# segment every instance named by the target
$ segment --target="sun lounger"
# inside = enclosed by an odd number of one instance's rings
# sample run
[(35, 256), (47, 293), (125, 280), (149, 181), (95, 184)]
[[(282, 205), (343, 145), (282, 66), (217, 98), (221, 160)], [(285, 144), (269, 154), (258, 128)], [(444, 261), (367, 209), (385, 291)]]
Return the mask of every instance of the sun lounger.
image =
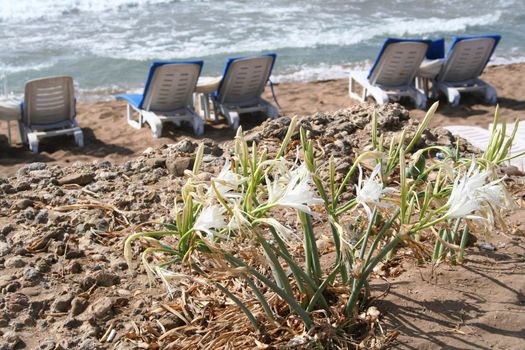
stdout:
[[(349, 94), (351, 97), (361, 101), (366, 101), (367, 97), (372, 96), (378, 104), (384, 104), (390, 101), (396, 101), (403, 97), (408, 97), (413, 100), (417, 108), (425, 109), (427, 99), (425, 94), (414, 86), (414, 79), (420, 65), (424, 58), (430, 44), (430, 40), (404, 39), (399, 39), (389, 38), (385, 42), (372, 68), (369, 72), (363, 72), (355, 71), (350, 73), (349, 84)], [(358, 89), (362, 89), (360, 94)]]
[(44, 78), (28, 81), (25, 86), (24, 102), (21, 106), (22, 113), (22, 117), (20, 125), (20, 133), (25, 143), (29, 144), (29, 147), (33, 153), (38, 153), (39, 139), (61, 135), (69, 135), (73, 134), (76, 142), (81, 148), (84, 144), (82, 131), (75, 118), (76, 116), (73, 80), (70, 76), (59, 76), (55, 77)]
[[(171, 122), (179, 126), (183, 121), (192, 124), (195, 135), (202, 135), (204, 131), (204, 120), (196, 114), (193, 105), (193, 95), (203, 63), (202, 61), (192, 61), (190, 62), (154, 62), (151, 66), (143, 94), (127, 94), (115, 95), (114, 98), (126, 100), (128, 104), (127, 109), (127, 118), (128, 124), (137, 129), (141, 128), (144, 123), (148, 123), (155, 138), (159, 138), (162, 133), (163, 122)], [(139, 113), (139, 120), (133, 120), (133, 110)]]
[[(485, 151), (488, 147), (491, 136), (491, 132), (493, 125), (491, 124), (488, 130), (477, 126), (445, 126), (444, 128), (450, 131), (454, 135), (462, 137), (476, 147), (483, 151)], [(514, 139), (513, 144), (509, 152), (509, 156), (516, 155), (525, 151), (525, 142), (521, 141), (525, 139), (525, 128), (520, 125), (515, 138)], [(510, 160), (510, 164), (516, 166), (522, 170), (525, 170), (525, 157), (521, 156)], [(513, 129), (513, 125), (507, 125), (506, 133), (509, 135)], [(502, 128), (501, 123), (498, 128)]]
[(443, 63), (443, 65), (433, 84), (434, 94), (441, 92), (446, 96), (450, 104), (454, 106), (458, 105), (460, 101), (460, 93), (467, 92), (482, 92), (486, 103), (495, 104), (497, 99), (497, 94), (494, 88), (479, 78), (493, 53), (501, 37), (498, 35), (491, 35), (489, 36), (463, 37), (456, 37)]
[(276, 54), (265, 54), (261, 56), (232, 58), (227, 61), (221, 82), (217, 91), (212, 96), (215, 111), (215, 115), (222, 114), (226, 119), (231, 128), (235, 129), (239, 126), (240, 114), (244, 113), (261, 112), (265, 113), (269, 118), (277, 118), (279, 114), (278, 109), (270, 103), (263, 99), (261, 96), (269, 79), (276, 58)]

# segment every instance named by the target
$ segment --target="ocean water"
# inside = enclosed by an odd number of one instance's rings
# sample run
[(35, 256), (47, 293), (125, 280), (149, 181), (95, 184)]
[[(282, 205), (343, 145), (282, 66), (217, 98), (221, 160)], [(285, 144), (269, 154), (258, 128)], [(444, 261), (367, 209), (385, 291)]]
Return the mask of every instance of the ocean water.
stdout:
[(25, 81), (39, 77), (62, 74), (73, 75), (79, 91), (85, 94), (108, 94), (114, 91), (142, 88), (150, 63), (155, 60), (182, 60), (201, 59), (205, 60), (204, 75), (220, 75), (227, 57), (276, 51), (278, 57), (274, 72), (274, 81), (304, 81), (344, 77), (351, 68), (369, 67), (386, 37), (432, 38), (445, 37), (449, 43), (455, 35), (501, 34), (503, 38), (495, 53), (493, 63), (503, 63), (525, 61), (525, 0), (468, 0), (464, 1), (438, 0), (378, 0), (374, 1), (322, 0), (299, 1), (287, 0), (111, 0), (0, 0), (0, 79), (10, 92), (21, 93)]

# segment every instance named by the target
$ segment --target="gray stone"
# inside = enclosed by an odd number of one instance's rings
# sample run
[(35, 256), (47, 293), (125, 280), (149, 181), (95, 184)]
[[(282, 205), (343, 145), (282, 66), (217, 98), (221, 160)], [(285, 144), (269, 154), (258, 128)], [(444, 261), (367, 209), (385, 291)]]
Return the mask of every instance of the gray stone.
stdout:
[(164, 158), (152, 158), (147, 160), (146, 159), (146, 164), (152, 168), (158, 168), (165, 167), (166, 161), (166, 159)]
[(108, 297), (103, 297), (98, 299), (97, 299), (92, 306), (91, 310), (90, 310), (95, 317), (99, 319), (103, 319), (112, 314), (112, 310), (114, 302), (112, 298)]
[(183, 176), (186, 169), (190, 169), (193, 165), (194, 159), (193, 159), (189, 157), (171, 157), (166, 160), (166, 167), (170, 173), (176, 176)]
[(41, 281), (43, 276), (41, 272), (36, 269), (32, 267), (26, 267), (23, 272), (23, 276), (24, 280), (28, 281), (34, 284), (39, 282)]
[(75, 297), (71, 302), (71, 314), (72, 316), (76, 316), (84, 312), (88, 305), (88, 300), (84, 298), (80, 297)]
[(21, 268), (25, 266), (26, 264), (26, 262), (21, 258), (14, 256), (15, 257), (10, 257), (5, 260), (4, 264), (6, 268)]
[(27, 296), (25, 294), (19, 293), (12, 293), (7, 295), (5, 299), (6, 301), (6, 307), (8, 311), (15, 312), (15, 313), (23, 310), (27, 308), (29, 304), (29, 300)]
[(46, 340), (42, 342), (41, 342), (38, 349), (41, 350), (55, 350), (57, 346), (55, 342), (51, 340)]
[(188, 139), (184, 139), (175, 144), (173, 148), (176, 151), (184, 153), (193, 153), (196, 148), (196, 145)]
[(58, 180), (58, 184), (61, 185), (69, 184), (86, 185), (90, 183), (94, 180), (95, 175), (92, 173), (79, 173), (75, 174), (71, 174), (63, 177)]
[(78, 328), (81, 324), (82, 326), (82, 321), (79, 320), (74, 318), (68, 318), (70, 319), (66, 319), (63, 324), (64, 326), (65, 327), (71, 329)]
[(33, 205), (33, 201), (29, 199), (25, 198), (24, 199), (20, 199), (16, 201), (14, 205), (16, 209), (23, 210)]
[(56, 298), (54, 302), (53, 301), (52, 309), (57, 312), (68, 312), (71, 307), (72, 301), (74, 297), (74, 296), (70, 294), (66, 294)]
[(110, 287), (114, 285), (116, 285), (120, 283), (120, 277), (114, 273), (113, 273), (109, 271), (102, 270), (94, 274), (93, 277), (97, 286), (102, 287)]

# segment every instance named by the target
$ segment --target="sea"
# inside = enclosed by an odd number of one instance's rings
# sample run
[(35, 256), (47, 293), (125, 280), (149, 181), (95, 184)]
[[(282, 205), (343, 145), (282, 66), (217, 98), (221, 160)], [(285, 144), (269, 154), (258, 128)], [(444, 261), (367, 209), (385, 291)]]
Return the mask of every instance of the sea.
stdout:
[(273, 74), (274, 82), (326, 80), (345, 77), (351, 69), (368, 69), (375, 58), (386, 37), (414, 38), (434, 38), (444, 37), (449, 45), (455, 35), (499, 34), (503, 37), (490, 64), (501, 64), (525, 61), (525, 0), (389, 0), (225, 0), (0, 0), (0, 92), (21, 94), (26, 80), (53, 75), (70, 75), (74, 77), (77, 91), (83, 96), (108, 96), (116, 91), (138, 90), (143, 87), (150, 64), (156, 60), (204, 60), (203, 76), (221, 75), (226, 58), (263, 53), (274, 52), (278, 55)]

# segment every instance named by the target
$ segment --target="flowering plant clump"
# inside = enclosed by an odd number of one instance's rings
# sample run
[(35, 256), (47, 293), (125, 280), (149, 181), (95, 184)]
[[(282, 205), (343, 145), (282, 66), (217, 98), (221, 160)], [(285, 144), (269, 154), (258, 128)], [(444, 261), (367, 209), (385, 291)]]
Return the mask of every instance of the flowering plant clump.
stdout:
[[(290, 142), (296, 133), (297, 119), (293, 118), (278, 153), (270, 159), (266, 149), (259, 149), (255, 143), (249, 146), (239, 128), (232, 157), (226, 160), (221, 171), (208, 181), (199, 176), (203, 153), (203, 147), (198, 149), (193, 170), (187, 172), (187, 181), (182, 189), (173, 224), (162, 224), (165, 230), (130, 234), (125, 241), (124, 255), (132, 267), (133, 242), (145, 239), (149, 245), (142, 253), (142, 263), (152, 278), (159, 277), (172, 296), (177, 286), (172, 281), (180, 279), (180, 271), (185, 266), (191, 269), (186, 275), (199, 279), (200, 283), (214, 286), (232, 300), (244, 313), (255, 329), (260, 331), (290, 323), (297, 316), (305, 330), (312, 330), (328, 316), (334, 328), (345, 329), (358, 322), (357, 316), (366, 304), (370, 278), (376, 266), (392, 255), (400, 243), (418, 244), (420, 235), (429, 233), (435, 236), (434, 259), (462, 260), (472, 220), (491, 226), (501, 217), (501, 211), (512, 208), (512, 202), (502, 180), (495, 176), (493, 158), (461, 158), (455, 150), (434, 146), (419, 150), (411, 156), (417, 162), (417, 172), (406, 154), (414, 149), (437, 107), (437, 102), (429, 111), (412, 139), (406, 141), (405, 132), (397, 142), (393, 140), (387, 151), (377, 130), (377, 116), (373, 116), (373, 150), (360, 154), (342, 181), (336, 184), (334, 158), (328, 161), (328, 183), (322, 181), (313, 142), (300, 130), (300, 147), (294, 160), (286, 159)], [(336, 252), (321, 264), (323, 253), (318, 247), (321, 237), (320, 228), (331, 233), (330, 249)], [(350, 186), (350, 181), (355, 171), (359, 172), (357, 184)], [(353, 192), (349, 199), (341, 200), (344, 192)], [(491, 152), (503, 160), (502, 152), (496, 149)], [(371, 170), (369, 176), (364, 175), (367, 167)], [(372, 167), (368, 166), (370, 159), (376, 164)]]

